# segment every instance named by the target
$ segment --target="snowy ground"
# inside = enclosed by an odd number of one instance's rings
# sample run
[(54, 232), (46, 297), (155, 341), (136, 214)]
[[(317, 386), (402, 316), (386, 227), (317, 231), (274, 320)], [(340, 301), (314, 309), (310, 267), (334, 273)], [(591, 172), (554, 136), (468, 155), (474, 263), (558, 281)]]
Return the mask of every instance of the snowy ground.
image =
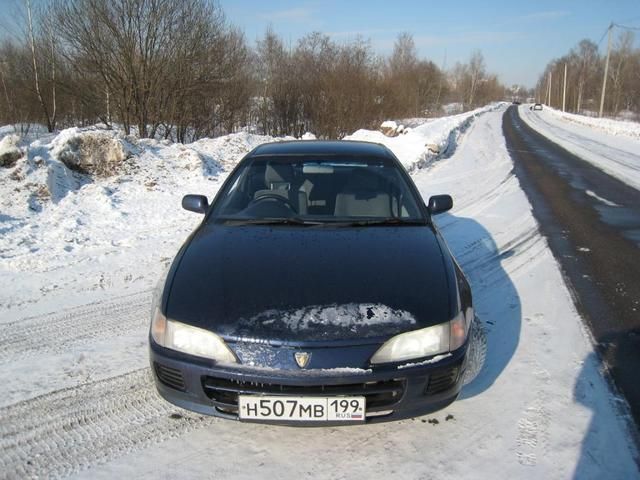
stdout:
[(519, 109), (520, 117), (530, 126), (570, 152), (591, 163), (611, 175), (635, 188), (640, 190), (640, 123), (588, 117), (566, 113), (545, 106), (542, 111), (533, 111), (529, 109), (529, 105), (522, 105)]
[[(241, 134), (179, 147), (151, 141), (137, 142), (132, 172), (114, 179), (82, 183), (81, 188), (67, 187), (56, 203), (43, 203), (40, 213), (26, 208), (39, 181), (46, 183), (49, 171), (61, 171), (44, 138), (21, 166), (25, 179), (10, 181), (10, 172), (1, 172), (0, 262), (0, 320), (5, 328), (0, 336), (0, 378), (5, 392), (0, 404), (0, 471), (9, 477), (69, 475), (85, 478), (200, 478), (204, 477), (355, 478), (390, 475), (407, 478), (631, 478), (638, 475), (622, 402), (609, 392), (558, 267), (536, 225), (527, 200), (514, 176), (501, 129), (502, 108), (492, 107), (482, 112), (430, 121), (395, 139), (360, 130), (352, 138), (383, 141), (402, 159), (426, 200), (431, 194), (452, 193), (455, 210), (437, 218), (444, 235), (473, 285), (475, 307), (488, 332), (488, 350), (485, 368), (454, 405), (427, 417), (387, 424), (341, 428), (299, 429), (244, 424), (194, 415), (177, 409), (158, 398), (149, 378), (145, 351), (150, 287), (199, 217), (179, 209), (180, 197), (187, 192), (214, 194), (232, 164), (255, 144), (271, 139)], [(425, 149), (428, 144), (440, 145), (440, 160)], [(37, 166), (36, 154), (55, 168)]]

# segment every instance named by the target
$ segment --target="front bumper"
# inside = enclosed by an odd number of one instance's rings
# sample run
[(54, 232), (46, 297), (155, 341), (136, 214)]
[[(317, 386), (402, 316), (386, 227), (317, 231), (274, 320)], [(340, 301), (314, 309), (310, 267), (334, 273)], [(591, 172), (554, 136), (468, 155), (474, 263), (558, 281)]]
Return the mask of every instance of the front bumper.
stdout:
[[(203, 414), (238, 420), (237, 401), (239, 394), (299, 395), (304, 396), (320, 395), (325, 396), (361, 395), (366, 397), (366, 423), (397, 420), (423, 415), (446, 407), (456, 399), (460, 391), (466, 362), (466, 345), (437, 362), (400, 369), (396, 367), (379, 367), (369, 370), (356, 371), (306, 370), (277, 370), (253, 368), (240, 365), (228, 366), (215, 365), (205, 360), (188, 356), (159, 346), (150, 339), (150, 361), (157, 389), (161, 396), (171, 403), (183, 408)], [(320, 423), (261, 421), (257, 423), (324, 426), (333, 424), (329, 422)]]

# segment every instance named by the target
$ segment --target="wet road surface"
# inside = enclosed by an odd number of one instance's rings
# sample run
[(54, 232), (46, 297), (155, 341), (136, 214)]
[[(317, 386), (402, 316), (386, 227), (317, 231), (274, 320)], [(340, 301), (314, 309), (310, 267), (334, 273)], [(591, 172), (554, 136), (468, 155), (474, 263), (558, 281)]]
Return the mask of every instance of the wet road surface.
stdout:
[(512, 106), (503, 115), (503, 130), (509, 151), (514, 161), (515, 172), (533, 207), (533, 212), (550, 244), (553, 254), (560, 264), (579, 311), (586, 320), (596, 343), (598, 352), (608, 367), (615, 385), (628, 400), (636, 425), (640, 425), (640, 192), (560, 147), (532, 129), (520, 119), (517, 108)]

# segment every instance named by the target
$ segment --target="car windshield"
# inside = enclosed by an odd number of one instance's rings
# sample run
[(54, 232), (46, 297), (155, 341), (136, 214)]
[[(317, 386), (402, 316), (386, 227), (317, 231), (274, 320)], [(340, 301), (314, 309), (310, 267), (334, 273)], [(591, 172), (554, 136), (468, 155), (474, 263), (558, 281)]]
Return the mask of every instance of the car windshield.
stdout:
[(318, 224), (378, 224), (383, 223), (406, 224), (425, 223), (426, 219), (418, 206), (418, 201), (400, 167), (390, 159), (383, 158), (297, 157), (284, 157), (271, 156), (248, 159), (226, 183), (213, 208), (212, 217), (215, 221), (244, 224), (251, 223), (279, 223), (309, 225)]

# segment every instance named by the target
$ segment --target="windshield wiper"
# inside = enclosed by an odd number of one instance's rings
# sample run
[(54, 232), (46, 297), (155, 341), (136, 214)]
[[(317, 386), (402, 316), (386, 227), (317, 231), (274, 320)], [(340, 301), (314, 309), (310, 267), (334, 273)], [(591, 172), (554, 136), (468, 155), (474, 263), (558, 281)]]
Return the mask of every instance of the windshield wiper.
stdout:
[(423, 226), (428, 224), (422, 220), (410, 220), (393, 217), (388, 217), (390, 218), (362, 220), (358, 220), (341, 222), (327, 222), (322, 224), (322, 226), (337, 227), (348, 227), (371, 226)]
[(321, 222), (305, 220), (297, 217), (285, 217), (281, 218), (271, 218), (249, 219), (230, 219), (225, 221), (225, 224), (237, 226), (238, 225), (290, 225), (313, 226), (321, 224), (323, 223)]

